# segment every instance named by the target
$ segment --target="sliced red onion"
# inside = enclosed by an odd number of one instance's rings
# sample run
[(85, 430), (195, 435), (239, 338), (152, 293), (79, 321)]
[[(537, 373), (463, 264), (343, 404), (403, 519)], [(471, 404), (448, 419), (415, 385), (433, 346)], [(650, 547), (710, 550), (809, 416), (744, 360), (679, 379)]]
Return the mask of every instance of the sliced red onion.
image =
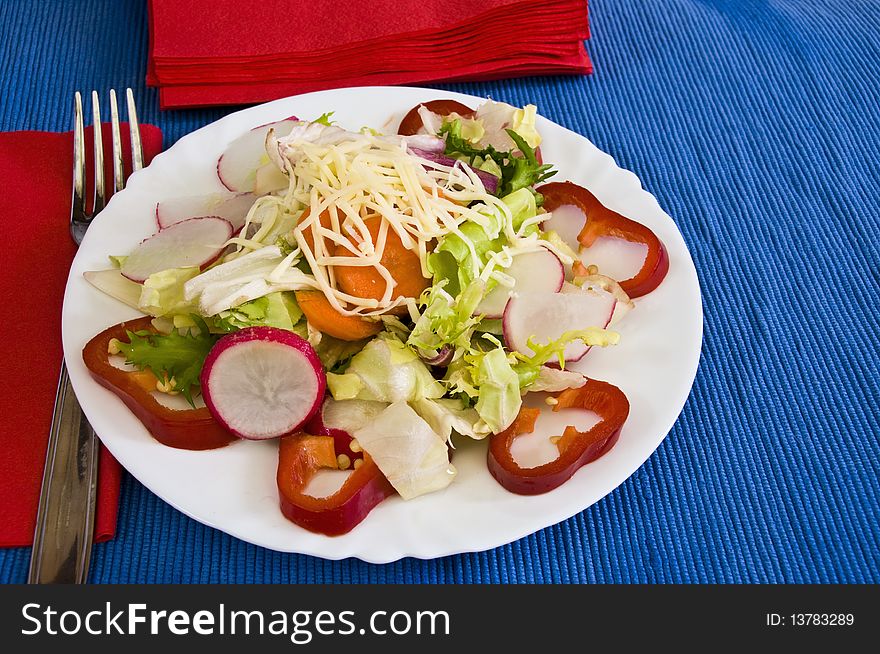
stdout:
[(488, 172), (474, 168), (463, 162), (441, 153), (437, 153), (423, 150), (416, 148), (409, 148), (409, 152), (414, 155), (441, 165), (450, 166), (459, 165), (467, 168), (476, 174), (481, 180), (487, 192), (493, 195), (497, 190), (499, 181), (498, 177)]
[(454, 348), (448, 345), (444, 345), (433, 355), (427, 356), (420, 350), (420, 356), (424, 363), (428, 365), (442, 367), (448, 366), (452, 361), (454, 354)]

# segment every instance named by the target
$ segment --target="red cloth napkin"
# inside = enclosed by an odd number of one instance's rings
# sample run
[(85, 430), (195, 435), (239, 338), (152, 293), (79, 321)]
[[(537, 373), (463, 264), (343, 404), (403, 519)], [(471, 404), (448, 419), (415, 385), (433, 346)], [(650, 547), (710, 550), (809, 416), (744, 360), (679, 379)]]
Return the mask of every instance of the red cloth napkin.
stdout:
[(150, 53), (147, 82), (159, 88), (162, 108), (264, 101), (286, 95), (336, 87), (449, 80), (478, 80), (537, 74), (583, 74), (593, 71), (582, 41), (589, 36), (586, 0), (380, 0), (355, 3), (321, 0), (304, 3), (291, 0), (265, 0), (244, 10), (239, 0), (216, 0), (208, 5), (198, 0), (150, 0)]
[[(0, 341), (0, 365), (5, 381), (0, 398), (0, 449), (0, 547), (31, 546), (62, 351), (61, 340), (61, 308), (68, 271), (76, 249), (68, 233), (72, 167), (73, 133), (21, 132), (0, 133), (0, 179), (4, 180), (4, 192), (0, 194), (0, 218), (6, 243), (3, 256), (3, 273), (0, 277), (0, 306), (5, 307), (3, 337)], [(102, 445), (98, 473), (95, 539), (100, 542), (114, 537), (121, 477), (121, 467)], [(144, 124), (141, 131), (146, 162), (161, 151), (162, 135), (158, 128)], [(104, 124), (104, 136), (107, 188), (112, 188), (110, 124)], [(86, 143), (92, 143), (91, 127), (86, 131)], [(124, 160), (131, 161), (128, 151)]]

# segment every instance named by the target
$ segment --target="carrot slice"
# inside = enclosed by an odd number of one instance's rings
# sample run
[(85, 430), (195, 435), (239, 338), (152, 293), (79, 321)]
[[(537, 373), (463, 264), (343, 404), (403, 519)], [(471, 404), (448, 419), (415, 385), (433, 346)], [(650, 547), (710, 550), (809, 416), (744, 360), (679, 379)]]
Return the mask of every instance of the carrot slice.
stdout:
[(295, 296), (300, 308), (313, 328), (342, 340), (355, 341), (370, 337), (378, 333), (382, 327), (382, 323), (355, 316), (346, 316), (338, 312), (330, 303), (322, 291), (296, 291)]
[[(315, 244), (312, 230), (312, 226), (310, 226), (302, 231), (302, 237), (306, 242), (310, 250), (314, 255), (315, 251)], [(319, 219), (320, 225), (325, 228), (330, 229), (332, 226), (330, 212), (326, 210), (320, 214)], [(308, 206), (304, 211), (299, 219), (298, 224), (302, 224), (306, 220), (310, 213), (310, 209)], [(328, 245), (332, 254), (333, 243), (328, 241)]]
[[(422, 275), (420, 260), (417, 253), (405, 247), (397, 233), (389, 227), (381, 263), (389, 272), (396, 283), (392, 293), (392, 299), (402, 296), (416, 298), (429, 286), (429, 280)], [(373, 266), (335, 266), (335, 271), (337, 286), (343, 292), (356, 297), (380, 300), (386, 291), (386, 281)], [(381, 216), (375, 215), (364, 220), (374, 245), (377, 241), (381, 224)], [(337, 244), (334, 256), (350, 256), (351, 252), (346, 248)], [(404, 316), (407, 312), (406, 307), (400, 306), (388, 312)], [(353, 247), (358, 245), (349, 237)]]

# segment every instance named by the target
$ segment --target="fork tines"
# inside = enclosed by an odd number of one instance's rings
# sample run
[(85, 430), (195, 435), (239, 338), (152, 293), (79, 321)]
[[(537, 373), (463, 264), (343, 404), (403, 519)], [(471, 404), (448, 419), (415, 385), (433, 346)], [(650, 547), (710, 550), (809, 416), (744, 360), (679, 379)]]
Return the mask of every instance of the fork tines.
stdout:
[[(85, 199), (85, 145), (82, 96), (78, 90), (74, 98), (74, 148), (71, 229), (75, 240), (79, 242), (81, 226), (85, 226), (105, 205), (109, 198), (105, 188), (103, 138), (101, 126), (101, 114), (99, 96), (96, 91), (92, 91), (91, 97), (92, 107), (95, 185), (91, 212), (87, 210)], [(118, 104), (115, 90), (111, 89), (109, 93), (110, 105), (114, 192), (122, 190), (125, 184), (125, 175), (120, 130)], [(132, 91), (129, 87), (126, 91), (126, 97), (132, 156), (132, 173), (143, 167), (143, 154), (136, 108)]]

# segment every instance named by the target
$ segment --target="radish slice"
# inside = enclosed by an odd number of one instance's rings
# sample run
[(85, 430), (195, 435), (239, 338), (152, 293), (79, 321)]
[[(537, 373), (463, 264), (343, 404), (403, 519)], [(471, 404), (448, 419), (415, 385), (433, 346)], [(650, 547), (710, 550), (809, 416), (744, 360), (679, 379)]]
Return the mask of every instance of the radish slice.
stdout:
[(232, 226), (227, 220), (213, 216), (209, 217), (191, 218), (175, 224), (142, 241), (127, 257), (121, 268), (122, 275), (135, 282), (143, 282), (152, 274), (170, 269), (195, 266), (204, 267), (216, 260), (224, 250), (226, 241), (230, 238), (233, 232)]
[(256, 170), (269, 161), (265, 146), (267, 134), (273, 129), (276, 137), (286, 136), (300, 121), (288, 119), (254, 128), (232, 142), (221, 156), (217, 165), (217, 174), (222, 184), (231, 191), (238, 192), (252, 192), (255, 186)]
[(243, 227), (248, 212), (257, 198), (255, 194), (247, 193), (241, 194), (217, 194), (205, 196), (187, 196), (170, 199), (156, 204), (156, 218), (160, 230), (193, 217), (217, 216), (230, 222), (235, 233)]
[(601, 274), (618, 281), (626, 280), (633, 277), (641, 270), (648, 252), (647, 246), (642, 243), (634, 243), (624, 239), (606, 236), (600, 237), (588, 248), (581, 248), (578, 237), (585, 224), (584, 213), (575, 205), (564, 205), (555, 209), (542, 224), (543, 231), (555, 231), (562, 240), (580, 255), (580, 259), (585, 266), (595, 265)]
[(319, 409), (325, 393), (326, 377), (316, 352), (307, 341), (287, 330), (261, 326), (246, 328), (222, 338), (216, 343), (207, 356), (200, 378), (203, 397), (212, 416), (231, 433), (243, 439), (260, 440), (278, 437), (295, 432)]
[[(612, 326), (616, 324), (630, 311), (635, 308), (635, 304), (623, 290), (619, 283), (609, 277), (596, 274), (579, 278), (577, 288), (590, 289), (599, 288), (612, 294), (617, 300), (613, 314), (608, 326)], [(563, 292), (566, 292), (566, 287), (570, 285), (567, 282), (563, 287)]]
[[(559, 339), (565, 332), (593, 327), (605, 328), (609, 324), (617, 301), (613, 294), (600, 289), (584, 290), (569, 284), (562, 293), (530, 292), (516, 293), (512, 295), (504, 312), (503, 325), (505, 341), (510, 348), (529, 355), (535, 352), (527, 345), (530, 338), (537, 343), (546, 343)], [(579, 361), (589, 350), (589, 346), (580, 341), (575, 341), (567, 346), (564, 352), (565, 362)]]
[(511, 266), (502, 271), (513, 278), (515, 283), (512, 288), (499, 284), (480, 302), (475, 311), (475, 315), (483, 315), (489, 319), (501, 318), (512, 293), (536, 292), (557, 293), (562, 287), (565, 275), (564, 267), (556, 255), (545, 248), (535, 251), (514, 256)]

